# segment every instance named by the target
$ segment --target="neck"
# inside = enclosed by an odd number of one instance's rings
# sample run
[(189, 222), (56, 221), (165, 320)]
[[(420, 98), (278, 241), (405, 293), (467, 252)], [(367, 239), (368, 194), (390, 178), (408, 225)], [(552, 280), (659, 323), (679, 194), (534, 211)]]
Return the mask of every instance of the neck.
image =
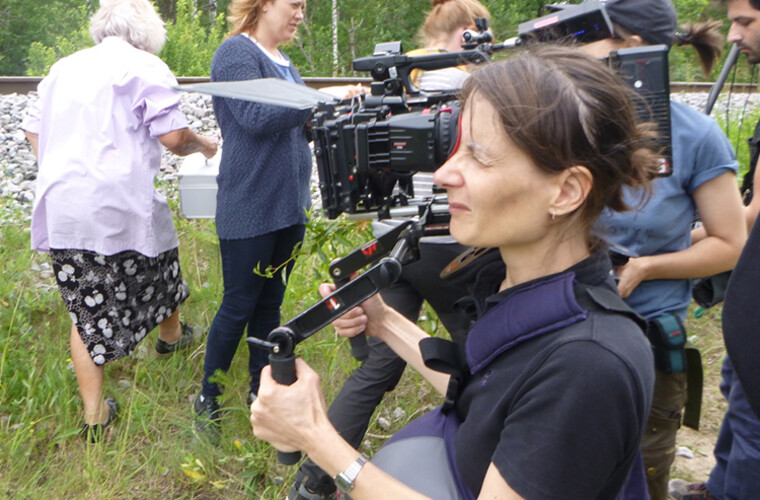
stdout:
[(500, 247), (501, 256), (507, 267), (506, 277), (501, 286), (499, 291), (542, 277), (560, 272), (590, 256), (585, 240), (582, 236), (560, 241), (553, 240), (546, 242), (515, 247)]
[(426, 45), (429, 49), (442, 49), (448, 51), (447, 45), (447, 41), (443, 39), (439, 39), (428, 42)]
[(250, 36), (254, 39), (263, 47), (270, 53), (280, 58), (280, 54), (278, 48), (279, 42), (275, 41), (262, 27), (258, 27), (252, 31), (254, 32), (249, 32), (249, 36)]

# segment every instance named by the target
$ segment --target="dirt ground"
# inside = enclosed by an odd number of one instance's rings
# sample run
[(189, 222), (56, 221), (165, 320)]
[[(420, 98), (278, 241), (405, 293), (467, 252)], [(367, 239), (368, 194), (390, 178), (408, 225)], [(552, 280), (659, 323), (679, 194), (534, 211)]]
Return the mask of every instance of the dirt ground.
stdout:
[[(695, 318), (691, 313), (686, 324), (691, 340), (700, 349), (704, 373), (704, 383), (700, 429), (696, 431), (682, 426), (677, 438), (677, 455), (671, 471), (671, 478), (678, 478), (693, 482), (702, 482), (706, 480), (715, 462), (713, 450), (726, 408), (726, 403), (719, 389), (721, 365), (725, 354), (720, 327), (720, 308), (715, 308), (700, 318)], [(693, 458), (688, 457), (689, 451)]]

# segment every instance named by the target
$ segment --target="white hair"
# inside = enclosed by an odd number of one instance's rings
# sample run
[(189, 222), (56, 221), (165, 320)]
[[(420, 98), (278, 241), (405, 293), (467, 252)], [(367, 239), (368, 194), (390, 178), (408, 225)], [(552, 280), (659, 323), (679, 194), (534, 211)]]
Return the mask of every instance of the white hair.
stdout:
[(156, 55), (164, 44), (166, 32), (164, 24), (151, 3), (147, 0), (101, 0), (100, 7), (91, 19), (90, 24), (90, 34), (97, 45), (105, 38), (111, 36), (119, 37), (134, 47)]

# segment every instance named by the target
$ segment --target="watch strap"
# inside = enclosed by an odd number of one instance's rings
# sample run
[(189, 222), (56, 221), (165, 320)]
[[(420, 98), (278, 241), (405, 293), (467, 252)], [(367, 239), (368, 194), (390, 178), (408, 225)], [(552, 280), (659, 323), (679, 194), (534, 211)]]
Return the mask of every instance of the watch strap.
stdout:
[(357, 459), (348, 466), (345, 470), (334, 477), (334, 482), (339, 490), (344, 493), (348, 493), (353, 488), (356, 478), (363, 467), (369, 460), (367, 456), (362, 453)]

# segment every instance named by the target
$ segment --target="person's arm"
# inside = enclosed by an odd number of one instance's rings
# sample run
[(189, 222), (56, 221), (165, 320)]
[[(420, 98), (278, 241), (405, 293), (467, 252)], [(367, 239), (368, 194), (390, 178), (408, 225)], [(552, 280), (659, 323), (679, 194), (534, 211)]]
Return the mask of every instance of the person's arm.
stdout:
[(663, 254), (631, 258), (626, 265), (618, 268), (619, 283), (618, 290), (625, 299), (641, 281), (659, 279), (687, 279), (713, 275), (733, 268), (736, 263), (747, 236), (747, 230), (740, 196), (733, 171), (728, 171), (704, 183), (695, 190), (693, 196), (703, 224), (704, 237), (699, 238), (688, 248), (681, 251)]
[(202, 136), (197, 134), (188, 128), (181, 128), (158, 136), (159, 141), (172, 153), (179, 156), (185, 156), (196, 152), (200, 152), (207, 158), (211, 158), (216, 154), (218, 146), (214, 138)]
[(320, 91), (327, 93), (342, 100), (349, 99), (368, 92), (369, 91), (365, 92), (365, 89), (359, 84), (354, 85), (330, 86), (321, 88)]
[[(365, 301), (362, 305), (351, 310), (332, 323), (338, 335), (345, 337), (353, 337), (364, 331), (369, 335), (377, 337), (384, 342), (400, 357), (420, 373), (440, 394), (445, 394), (448, 386), (450, 375), (429, 369), (425, 366), (419, 346), (421, 340), (429, 337), (429, 335), (397, 311), (386, 305), (378, 294)], [(323, 297), (335, 290), (335, 286), (330, 284), (321, 284), (319, 290)]]
[(31, 146), (34, 153), (35, 157), (39, 157), (38, 149), (39, 139), (39, 135), (25, 130), (25, 135)]
[[(319, 376), (302, 359), (296, 359), (297, 381), (289, 386), (279, 384), (272, 378), (270, 365), (263, 368), (261, 375), (261, 383), (257, 398), (251, 406), (251, 422), (254, 434), (257, 438), (270, 442), (277, 450), (288, 451), (301, 450), (330, 476), (334, 477), (347, 468), (358, 458), (359, 453), (340, 436), (328, 419)], [(350, 494), (355, 500), (366, 500), (390, 498), (423, 499), (429, 498), (414, 490), (385, 473), (370, 462), (365, 464), (357, 476)], [(490, 464), (479, 499), (521, 499), (507, 484), (494, 465)]]

